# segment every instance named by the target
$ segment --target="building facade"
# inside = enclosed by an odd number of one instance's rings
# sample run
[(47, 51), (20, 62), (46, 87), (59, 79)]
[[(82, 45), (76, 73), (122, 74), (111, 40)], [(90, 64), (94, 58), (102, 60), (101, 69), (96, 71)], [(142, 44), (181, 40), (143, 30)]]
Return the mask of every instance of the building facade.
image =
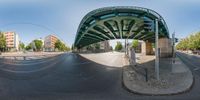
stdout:
[(45, 37), (44, 42), (44, 50), (48, 52), (55, 51), (55, 44), (58, 39), (55, 35), (47, 35), (49, 36)]
[(91, 44), (80, 49), (80, 52), (106, 52), (111, 51), (111, 47), (109, 43), (109, 41), (101, 41), (103, 42), (99, 42), (97, 43)]
[(102, 51), (106, 52), (110, 51), (111, 47), (110, 49), (109, 41), (102, 41), (104, 42), (99, 42), (100, 44), (100, 50), (104, 50)]
[(20, 41), (18, 34), (14, 32), (6, 32), (4, 33), (6, 40), (6, 46), (8, 51), (19, 51), (19, 47)]

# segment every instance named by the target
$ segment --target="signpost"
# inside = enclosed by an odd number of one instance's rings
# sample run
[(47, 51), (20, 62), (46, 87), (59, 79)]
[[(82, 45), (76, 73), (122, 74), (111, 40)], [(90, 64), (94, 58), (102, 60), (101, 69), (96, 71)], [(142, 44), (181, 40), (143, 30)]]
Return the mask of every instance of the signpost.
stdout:
[(173, 55), (173, 63), (175, 63), (175, 31), (172, 35), (172, 45), (173, 49), (172, 47), (173, 53), (172, 51)]
[(156, 79), (159, 80), (159, 54), (158, 41), (158, 19), (156, 19), (155, 22), (155, 57), (156, 55), (155, 62), (155, 67)]

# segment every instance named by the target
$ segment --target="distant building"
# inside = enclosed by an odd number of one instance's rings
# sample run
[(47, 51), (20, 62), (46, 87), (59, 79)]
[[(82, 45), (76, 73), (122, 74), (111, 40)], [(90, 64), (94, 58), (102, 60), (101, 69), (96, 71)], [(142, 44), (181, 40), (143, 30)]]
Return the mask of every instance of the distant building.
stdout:
[(47, 35), (49, 36), (45, 37), (44, 42), (44, 47), (45, 51), (55, 51), (55, 44), (58, 39), (55, 35)]
[(8, 51), (18, 51), (19, 49), (20, 40), (18, 34), (17, 34), (14, 32), (5, 32), (4, 34), (6, 38), (6, 46)]
[(109, 41), (102, 41), (104, 42), (99, 42), (100, 44), (100, 50), (106, 51), (104, 52), (110, 51), (110, 48)]
[(111, 50), (111, 48), (109, 42), (110, 41), (104, 41), (96, 43), (95, 43), (84, 47), (79, 50), (82, 52), (107, 52)]

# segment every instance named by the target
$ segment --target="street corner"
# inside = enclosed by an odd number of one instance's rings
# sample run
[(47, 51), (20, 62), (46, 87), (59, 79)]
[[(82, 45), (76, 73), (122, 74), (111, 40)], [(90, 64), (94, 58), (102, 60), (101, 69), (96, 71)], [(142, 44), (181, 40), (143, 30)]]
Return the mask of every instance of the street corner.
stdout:
[[(134, 66), (129, 65), (123, 67), (122, 80), (123, 87), (130, 92), (132, 92), (136, 94), (147, 95), (174, 95), (184, 93), (189, 91), (192, 87), (194, 83), (194, 78), (189, 68), (184, 64), (182, 62), (180, 59), (176, 58), (176, 63), (172, 65), (172, 66), (171, 70), (166, 70), (163, 65), (160, 68), (160, 79), (158, 80), (156, 80), (153, 66), (149, 66), (148, 71), (149, 74), (147, 76), (145, 73), (145, 69), (143, 68), (138, 68)], [(181, 69), (183, 71), (175, 71)]]

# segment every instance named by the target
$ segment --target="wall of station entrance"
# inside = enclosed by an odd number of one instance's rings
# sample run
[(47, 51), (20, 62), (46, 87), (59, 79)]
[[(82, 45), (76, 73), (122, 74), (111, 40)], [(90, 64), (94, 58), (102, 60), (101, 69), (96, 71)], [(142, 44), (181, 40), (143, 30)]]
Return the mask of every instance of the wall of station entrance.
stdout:
[[(167, 38), (160, 38), (158, 41), (159, 55), (161, 57), (171, 57), (172, 55), (172, 48), (173, 50), (171, 40)], [(141, 51), (143, 55), (154, 55), (155, 51), (155, 50), (152, 45), (153, 44), (147, 41), (143, 41), (142, 44), (141, 48), (142, 50)]]

